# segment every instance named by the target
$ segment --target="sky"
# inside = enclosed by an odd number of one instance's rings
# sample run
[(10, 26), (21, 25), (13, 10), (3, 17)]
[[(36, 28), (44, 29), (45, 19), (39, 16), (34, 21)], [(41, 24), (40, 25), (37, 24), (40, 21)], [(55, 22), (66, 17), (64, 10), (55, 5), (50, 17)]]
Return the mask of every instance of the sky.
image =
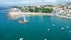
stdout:
[(22, 5), (38, 5), (43, 4), (54, 3), (67, 2), (71, 2), (71, 0), (0, 0), (0, 7), (1, 5), (12, 6), (10, 5), (14, 6), (17, 5), (15, 6)]

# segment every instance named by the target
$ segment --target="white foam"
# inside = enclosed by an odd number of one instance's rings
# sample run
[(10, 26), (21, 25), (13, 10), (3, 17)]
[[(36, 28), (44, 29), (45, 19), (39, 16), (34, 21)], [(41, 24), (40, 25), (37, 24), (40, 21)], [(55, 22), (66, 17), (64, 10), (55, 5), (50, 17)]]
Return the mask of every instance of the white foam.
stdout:
[(69, 31), (70, 32), (71, 34), (71, 31)]

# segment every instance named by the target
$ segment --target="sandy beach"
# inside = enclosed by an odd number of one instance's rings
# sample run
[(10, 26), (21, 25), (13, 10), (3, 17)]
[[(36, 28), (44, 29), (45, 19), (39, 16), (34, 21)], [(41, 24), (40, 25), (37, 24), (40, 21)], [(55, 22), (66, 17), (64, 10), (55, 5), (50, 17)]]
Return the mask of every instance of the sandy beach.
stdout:
[(42, 15), (42, 16), (45, 15), (50, 15), (51, 16), (53, 14), (49, 13), (42, 13), (36, 12), (38, 13), (32, 12), (23, 12), (23, 14), (33, 16), (31, 15), (36, 15), (34, 16), (39, 15), (37, 16)]
[(30, 16), (41, 16), (39, 15), (44, 16), (55, 16), (65, 18), (71, 19), (71, 17), (58, 15), (54, 15), (50, 13), (42, 13), (36, 12), (38, 13), (32, 12), (10, 12), (9, 15), (10, 17), (14, 19), (14, 18), (18, 19), (19, 18), (23, 16), (21, 15)]

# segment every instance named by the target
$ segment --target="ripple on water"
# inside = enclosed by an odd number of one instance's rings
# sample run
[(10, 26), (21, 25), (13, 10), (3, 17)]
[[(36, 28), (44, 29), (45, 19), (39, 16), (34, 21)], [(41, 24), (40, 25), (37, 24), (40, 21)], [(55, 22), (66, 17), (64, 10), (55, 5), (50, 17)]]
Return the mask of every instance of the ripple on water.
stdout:
[(55, 26), (55, 24), (52, 24), (52, 26)]
[(71, 33), (71, 29), (69, 32)]

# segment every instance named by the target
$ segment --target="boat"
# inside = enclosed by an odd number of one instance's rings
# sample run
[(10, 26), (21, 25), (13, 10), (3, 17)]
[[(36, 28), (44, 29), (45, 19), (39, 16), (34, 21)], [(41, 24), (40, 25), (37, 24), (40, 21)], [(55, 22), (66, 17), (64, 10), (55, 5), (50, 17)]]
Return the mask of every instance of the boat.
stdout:
[(20, 40), (23, 40), (25, 38), (20, 38)]
[(46, 38), (43, 40), (48, 40)]

